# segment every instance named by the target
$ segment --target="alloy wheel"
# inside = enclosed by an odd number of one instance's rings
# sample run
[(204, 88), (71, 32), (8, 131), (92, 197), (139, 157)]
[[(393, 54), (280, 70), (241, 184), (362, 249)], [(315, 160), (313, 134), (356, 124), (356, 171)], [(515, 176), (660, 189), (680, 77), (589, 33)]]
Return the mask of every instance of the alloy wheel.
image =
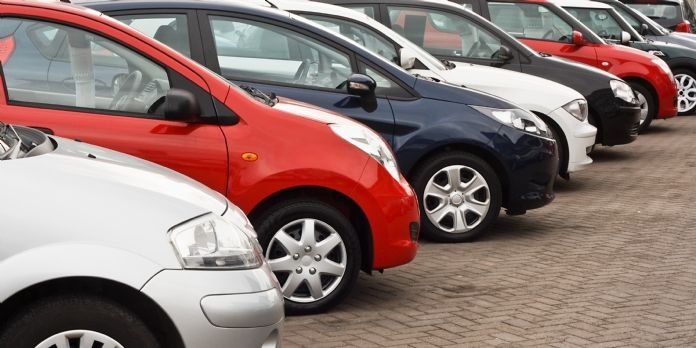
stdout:
[(56, 334), (45, 340), (37, 345), (36, 348), (123, 348), (123, 346), (115, 340), (103, 334), (97, 332), (86, 330), (72, 330)]
[(424, 211), (431, 222), (443, 231), (450, 233), (461, 233), (469, 231), (477, 227), (484, 219), (490, 208), (491, 203), (489, 186), (484, 177), (477, 171), (472, 168), (461, 165), (452, 165), (441, 169), (432, 176), (426, 185), (423, 196)]
[(333, 292), (338, 286), (345, 274), (347, 266), (347, 256), (346, 247), (343, 240), (337, 231), (326, 223), (319, 220), (306, 218), (293, 221), (282, 227), (272, 238), (266, 253), (266, 257), (271, 268), (281, 284), (282, 290), (285, 298), (291, 301), (302, 303), (313, 302), (324, 298)]
[(648, 116), (649, 110), (649, 106), (648, 102), (646, 98), (643, 94), (638, 91), (634, 89), (634, 92), (638, 100), (640, 108), (640, 118), (639, 122), (641, 126), (644, 123)]
[(678, 86), (678, 110), (680, 113), (689, 111), (696, 107), (696, 80), (691, 76), (687, 74), (678, 74), (675, 76)]

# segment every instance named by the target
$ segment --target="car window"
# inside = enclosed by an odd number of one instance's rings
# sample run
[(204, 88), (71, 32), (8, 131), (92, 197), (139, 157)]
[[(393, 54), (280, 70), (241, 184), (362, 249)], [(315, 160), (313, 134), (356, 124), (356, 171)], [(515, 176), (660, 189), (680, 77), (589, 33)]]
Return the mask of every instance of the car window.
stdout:
[(332, 17), (316, 15), (307, 15), (303, 14), (304, 17), (333, 31), (339, 33), (348, 38), (365, 47), (369, 50), (380, 55), (390, 61), (399, 64), (399, 57), (396, 46), (390, 42), (372, 29), (360, 24)]
[(136, 15), (118, 15), (113, 17), (146, 35), (155, 39), (189, 57), (191, 56), (189, 35), (188, 31), (187, 18), (186, 14), (138, 14)]
[(366, 75), (370, 76), (375, 80), (376, 84), (376, 88), (375, 93), (379, 96), (385, 96), (401, 98), (408, 98), (413, 97), (411, 94), (390, 78), (381, 73), (362, 62), (360, 62), (360, 71)]
[(375, 12), (374, 7), (370, 6), (350, 5), (346, 5), (345, 7), (349, 8), (356, 11), (360, 12), (374, 19), (375, 19)]
[(169, 80), (165, 69), (139, 54), (113, 41), (87, 31), (55, 23), (26, 19), (1, 18), (0, 27), (6, 28), (10, 27), (14, 30), (0, 30), (4, 36), (0, 40), (13, 42), (11, 51), (3, 54), (2, 64), (9, 102), (16, 102), (142, 114), (154, 116), (161, 115), (160, 107), (170, 86)]
[(636, 30), (640, 32), (641, 28), (641, 24), (638, 19), (633, 16), (633, 14), (629, 13), (623, 8), (617, 5), (616, 6), (612, 5), (613, 7), (619, 14), (625, 20)]
[(388, 6), (391, 28), (404, 36), (433, 55), (491, 59), (499, 49), (502, 44), (500, 40), (484, 28), (464, 17), (452, 13), (431, 9)]
[(502, 3), (488, 2), (491, 21), (518, 38), (536, 39), (563, 42), (572, 42), (572, 26), (543, 5), (532, 3)]
[(627, 5), (639, 11), (645, 15), (649, 18), (654, 19), (668, 19), (672, 20), (681, 18), (681, 9), (678, 3), (672, 4), (632, 4)]
[(606, 9), (571, 8), (565, 8), (570, 14), (591, 29), (595, 33), (604, 39), (615, 40), (617, 41), (621, 39), (621, 35), (622, 29), (620, 25), (611, 15)]
[(223, 76), (229, 79), (235, 79), (271, 82), (334, 89), (340, 86), (352, 72), (349, 56), (341, 51), (308, 37), (275, 25), (227, 17), (211, 16), (210, 21), (219, 64)]

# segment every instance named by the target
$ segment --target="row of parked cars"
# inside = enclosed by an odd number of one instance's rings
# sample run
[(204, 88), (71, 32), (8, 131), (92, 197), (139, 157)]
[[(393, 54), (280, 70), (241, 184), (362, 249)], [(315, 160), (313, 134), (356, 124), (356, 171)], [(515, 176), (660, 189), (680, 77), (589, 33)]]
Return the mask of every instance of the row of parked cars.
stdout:
[(0, 252), (0, 347), (126, 346), (167, 347), (280, 346), (284, 313), (303, 314), (325, 311), (344, 300), (361, 271), (369, 273), (406, 264), (415, 258), (420, 235), (439, 242), (470, 242), (486, 231), (502, 209), (514, 216), (545, 205), (554, 200), (553, 182), (591, 165), (589, 154), (595, 146), (629, 144), (654, 121), (696, 110), (696, 37), (670, 31), (651, 19), (644, 1), (635, 6), (612, 0), (468, 0), (176, 1), (134, 0), (83, 2), (78, 5), (47, 1), (1, 0), (0, 4), (0, 58), (2, 70), (0, 101), (0, 168), (7, 205), (2, 209), (4, 232)]

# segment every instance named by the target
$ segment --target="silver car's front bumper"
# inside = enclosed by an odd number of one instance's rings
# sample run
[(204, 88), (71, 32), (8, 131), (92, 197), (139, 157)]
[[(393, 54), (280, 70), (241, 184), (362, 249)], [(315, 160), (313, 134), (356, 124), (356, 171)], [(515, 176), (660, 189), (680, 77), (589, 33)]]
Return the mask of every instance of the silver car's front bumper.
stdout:
[(174, 322), (186, 346), (190, 348), (204, 348), (256, 347), (271, 348), (281, 346), (283, 317), (283, 297), (273, 276), (265, 265), (260, 269), (232, 271), (166, 270), (159, 273), (142, 288), (142, 292), (158, 303)]

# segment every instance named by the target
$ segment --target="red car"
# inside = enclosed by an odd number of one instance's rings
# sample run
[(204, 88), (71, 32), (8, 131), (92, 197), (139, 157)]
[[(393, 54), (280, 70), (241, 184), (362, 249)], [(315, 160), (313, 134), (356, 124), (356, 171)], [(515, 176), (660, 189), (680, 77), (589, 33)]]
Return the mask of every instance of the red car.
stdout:
[[(392, 152), (380, 136), (357, 122), (309, 105), (265, 95), (252, 88), (239, 88), (166, 46), (117, 21), (81, 7), (54, 2), (0, 1), (0, 58), (3, 70), (0, 92), (0, 119), (5, 122), (30, 126), (64, 137), (96, 144), (147, 159), (185, 174), (224, 194), (247, 213), (255, 226), (269, 262), (282, 287), (288, 312), (303, 313), (322, 311), (339, 302), (352, 287), (361, 269), (368, 272), (405, 264), (415, 258), (419, 228), (419, 210), (413, 190), (399, 172)], [(68, 69), (72, 78), (54, 79), (66, 74), (62, 69)]]
[(566, 58), (588, 64), (609, 72), (623, 79), (630, 84), (641, 103), (641, 123), (647, 119), (659, 118), (663, 119), (677, 116), (677, 85), (670, 69), (664, 61), (649, 53), (621, 45), (609, 44), (567, 12), (549, 0), (483, 0), (487, 4), (486, 17), (535, 50), (540, 52)]

